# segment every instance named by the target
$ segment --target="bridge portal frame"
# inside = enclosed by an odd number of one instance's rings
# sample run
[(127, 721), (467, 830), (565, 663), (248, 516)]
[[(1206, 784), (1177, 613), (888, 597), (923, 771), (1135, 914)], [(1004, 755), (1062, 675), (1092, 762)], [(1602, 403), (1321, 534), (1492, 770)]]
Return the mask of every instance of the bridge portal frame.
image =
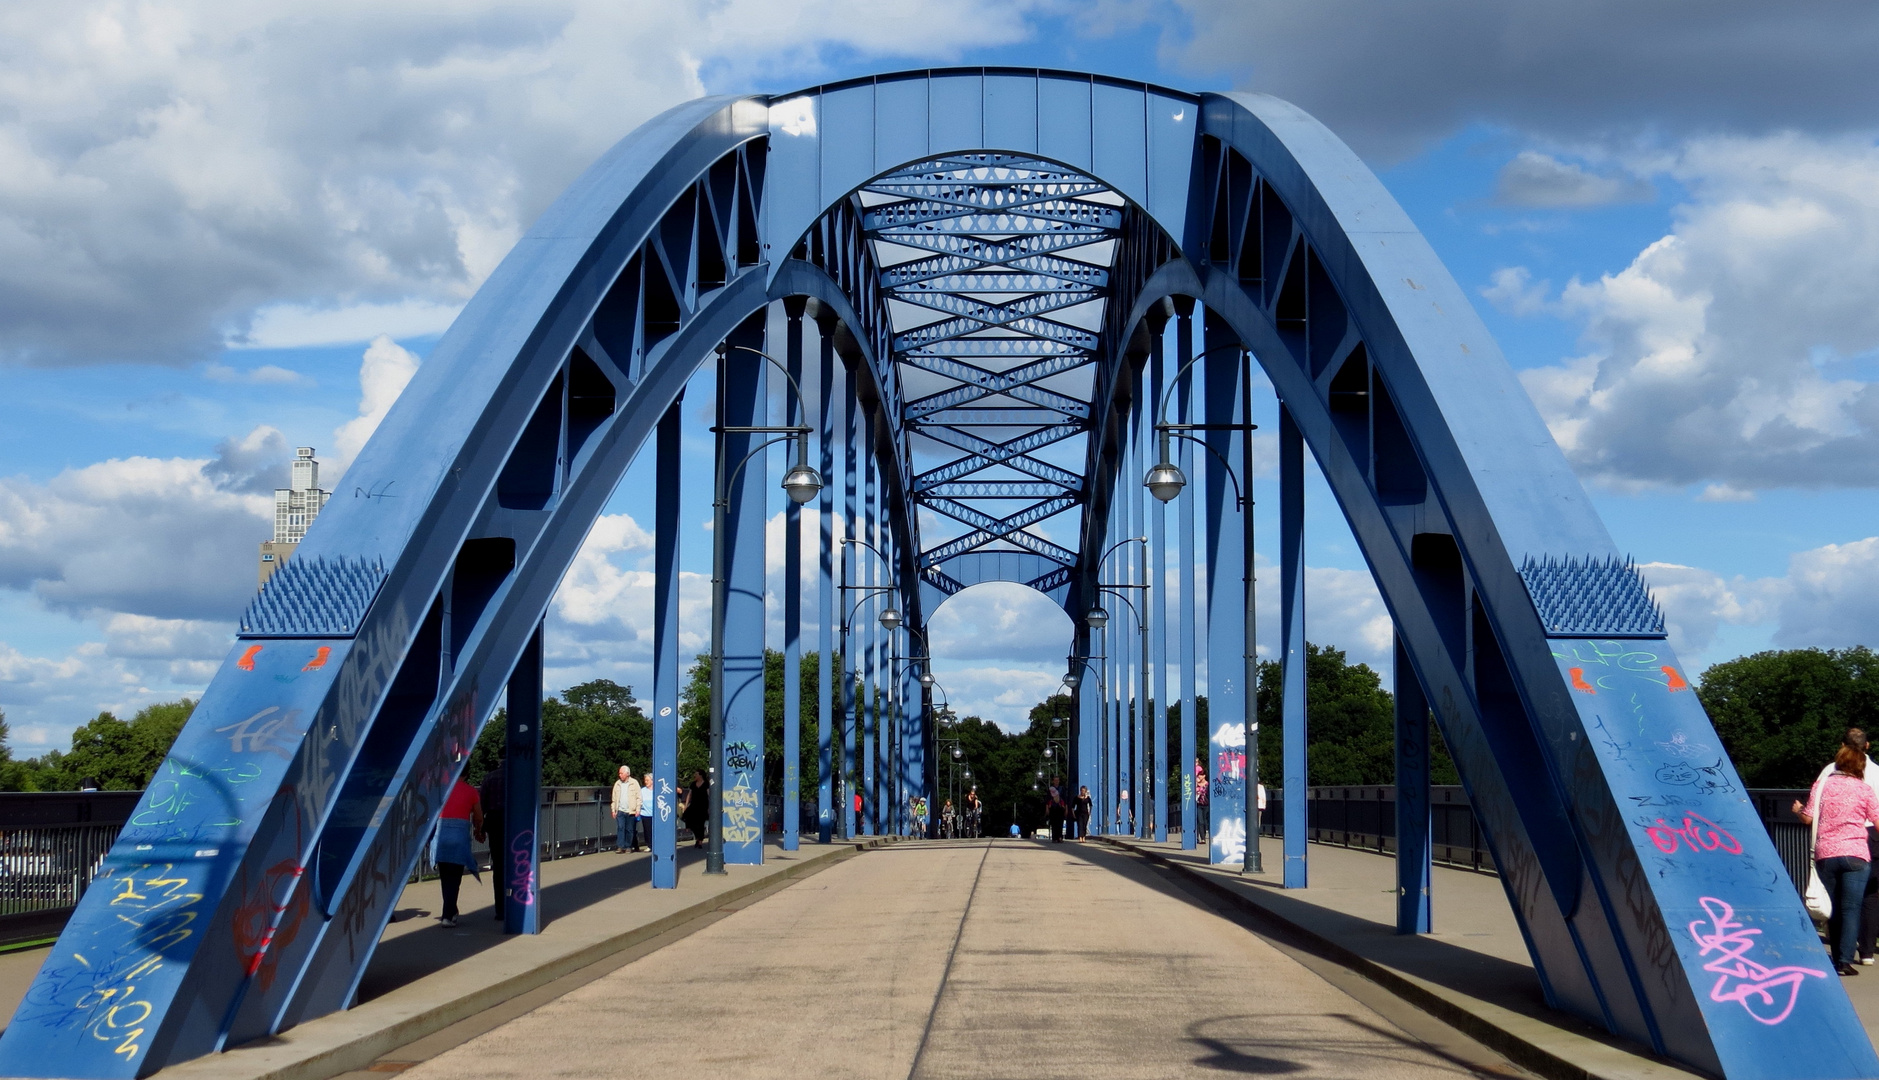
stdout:
[[(878, 503), (910, 624), (924, 625), (918, 541), (890, 318), (850, 194), (875, 175), (941, 153), (1012, 152), (1078, 169), (1126, 197), (1134, 230), (1120, 242), (1093, 402), (1081, 563), (1057, 589), (1071, 613), (1088, 609), (1117, 491), (1135, 491), (1123, 430), (1142, 430), (1128, 387), (1145, 376), (1161, 392), (1154, 327), (1171, 305), (1184, 328), (1194, 302), (1257, 357), (1280, 398), (1288, 797), (1303, 718), (1302, 525), (1293, 506), (1307, 445), (1345, 513), (1398, 629), (1400, 647), (1467, 784), (1550, 1002), (1714, 1075), (1879, 1075), (1879, 1062), (1835, 980), (1728, 763), (1663, 762), (1663, 745), (1717, 745), (1646, 596), (1464, 294), (1396, 203), (1350, 150), (1302, 111), (1268, 96), (1195, 94), (1072, 73), (970, 68), (875, 77), (777, 97), (706, 98), (674, 108), (633, 132), (568, 189), (479, 289), (350, 470), (346, 486), (244, 619), (237, 643), (0, 1042), (0, 1070), (12, 1075), (135, 1076), (344, 1007), (468, 750), (535, 637), (555, 588), (616, 482), (715, 347), (770, 303), (796, 297), (834, 342), (868, 420), (861, 457), (878, 467)], [(655, 708), (672, 701), (676, 639), (668, 597), (659, 634)], [(534, 903), (532, 841), (511, 835), (513, 902)], [(1729, 842), (1691, 847), (1660, 815), (1699, 818)], [(762, 528), (745, 513), (729, 527), (745, 550)], [(1223, 526), (1216, 498), (1204, 526), (1215, 551)], [(660, 485), (661, 524), (678, 489)]]

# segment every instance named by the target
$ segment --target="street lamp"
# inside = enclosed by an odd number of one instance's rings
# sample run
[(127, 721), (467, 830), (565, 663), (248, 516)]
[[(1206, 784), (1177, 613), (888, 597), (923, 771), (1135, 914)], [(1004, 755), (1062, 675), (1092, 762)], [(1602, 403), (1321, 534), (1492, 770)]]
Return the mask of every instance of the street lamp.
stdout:
[(902, 623), (902, 617), (899, 611), (894, 608), (890, 607), (883, 610), (878, 617), (879, 624), (889, 632), (896, 630)]
[(1085, 616), (1085, 623), (1093, 629), (1101, 630), (1107, 626), (1110, 616), (1102, 607), (1094, 607)]
[[(725, 724), (723, 682), (724, 621), (728, 583), (724, 562), (729, 492), (744, 467), (760, 453), (778, 442), (794, 443), (797, 463), (785, 474), (782, 485), (791, 500), (800, 505), (814, 498), (822, 488), (822, 476), (807, 464), (807, 438), (813, 429), (805, 425), (720, 425), (715, 427), (717, 460), (714, 506), (709, 741), (711, 780), (706, 873), (722, 875), (725, 871), (722, 833)], [(805, 415), (808, 408), (799, 385), (784, 363), (758, 350), (721, 343), (716, 348), (721, 376), (728, 351), (735, 349), (755, 354), (781, 370)], [(725, 434), (774, 435), (749, 451), (733, 468), (725, 469)]]
[[(1250, 493), (1253, 475), (1252, 462), (1251, 384), (1250, 369), (1241, 378), (1241, 413), (1249, 422), (1212, 424), (1168, 423), (1166, 417), (1168, 401), (1183, 377), (1205, 356), (1225, 350), (1240, 350), (1242, 365), (1250, 361), (1250, 354), (1238, 342), (1205, 350), (1188, 359), (1169, 382), (1158, 405), (1156, 426), (1161, 460), (1144, 476), (1144, 484), (1155, 498), (1166, 504), (1180, 494), (1187, 484), (1185, 474), (1173, 463), (1170, 451), (1172, 438), (1181, 438), (1200, 446), (1219, 460), (1235, 491), (1236, 502), (1245, 519), (1242, 531), (1242, 565), (1244, 596), (1243, 653), (1243, 682), (1244, 712), (1241, 723), (1245, 750), (1245, 790), (1243, 798), (1245, 841), (1241, 872), (1263, 873), (1259, 841), (1257, 720), (1256, 713), (1257, 664), (1255, 653), (1256, 631), (1254, 561), (1254, 523)], [(1232, 431), (1242, 433), (1241, 476), (1236, 476), (1231, 461), (1206, 442), (1188, 433), (1195, 431)]]

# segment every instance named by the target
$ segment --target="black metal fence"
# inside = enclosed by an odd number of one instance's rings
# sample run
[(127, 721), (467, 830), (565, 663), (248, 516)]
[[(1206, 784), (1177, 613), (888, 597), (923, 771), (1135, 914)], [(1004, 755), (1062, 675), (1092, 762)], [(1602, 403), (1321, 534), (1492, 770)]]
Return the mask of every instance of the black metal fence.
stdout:
[[(1396, 851), (1395, 787), (1390, 785), (1308, 787), (1307, 791), (1309, 839), (1313, 842), (1385, 853)], [(1438, 863), (1489, 873), (1497, 872), (1464, 790), (1458, 786), (1436, 786), (1431, 789), (1432, 860)], [(1749, 795), (1798, 893), (1804, 892), (1810, 867), (1810, 830), (1791, 813), (1791, 802), (1807, 797), (1806, 789), (1750, 789)], [(1261, 834), (1276, 837), (1283, 836), (1283, 795), (1269, 789), (1267, 808), (1261, 819)]]
[[(0, 945), (56, 937), (136, 806), (142, 792), (0, 793)], [(607, 808), (611, 787), (544, 788), (538, 829), (543, 860), (575, 856), (611, 848), (616, 832)], [(412, 874), (412, 881), (437, 876), (427, 843)], [(485, 868), (489, 866), (487, 844), (478, 842), (472, 849)], [(780, 801), (774, 800), (773, 815), (780, 822)], [(680, 826), (681, 840), (689, 840), (691, 835)]]

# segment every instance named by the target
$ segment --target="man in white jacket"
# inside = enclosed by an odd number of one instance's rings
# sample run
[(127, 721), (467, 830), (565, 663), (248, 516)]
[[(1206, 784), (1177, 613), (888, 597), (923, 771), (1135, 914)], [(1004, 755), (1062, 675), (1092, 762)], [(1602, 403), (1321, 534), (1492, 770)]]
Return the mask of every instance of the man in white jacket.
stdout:
[(630, 766), (621, 766), (618, 772), (619, 778), (613, 786), (610, 809), (616, 828), (616, 852), (625, 852), (629, 850), (636, 853), (641, 849), (638, 827), (640, 804), (642, 793), (640, 784), (634, 777)]

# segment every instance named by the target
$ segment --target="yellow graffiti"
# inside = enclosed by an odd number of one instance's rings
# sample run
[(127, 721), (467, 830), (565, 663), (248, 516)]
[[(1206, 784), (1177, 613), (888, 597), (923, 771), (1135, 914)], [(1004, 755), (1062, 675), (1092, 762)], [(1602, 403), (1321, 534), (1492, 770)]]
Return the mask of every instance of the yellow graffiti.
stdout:
[(722, 825), (724, 842), (739, 844), (757, 842), (761, 836), (761, 826), (758, 816), (758, 794), (749, 787), (748, 774), (740, 775), (736, 786), (727, 790), (724, 795), (724, 817)]
[[(121, 922), (136, 928), (122, 953), (123, 960), (113, 965), (73, 1003), (76, 1010), (90, 1014), (84, 1025), (93, 1038), (113, 1045), (112, 1053), (132, 1060), (140, 1053), (147, 1022), (155, 1011), (154, 1003), (138, 996), (137, 982), (163, 968), (165, 956), (193, 936), (196, 912), (190, 909), (204, 898), (202, 893), (187, 891), (192, 881), (176, 872), (173, 864), (147, 864), (123, 876), (119, 890), (109, 902)], [(72, 955), (85, 970), (92, 970), (92, 963), (76, 952)]]

